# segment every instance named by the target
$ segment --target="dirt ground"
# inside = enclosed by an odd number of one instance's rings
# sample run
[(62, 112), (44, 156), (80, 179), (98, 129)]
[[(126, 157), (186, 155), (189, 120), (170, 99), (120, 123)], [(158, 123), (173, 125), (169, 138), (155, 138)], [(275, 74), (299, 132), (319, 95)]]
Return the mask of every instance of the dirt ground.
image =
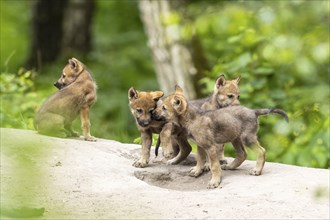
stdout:
[(188, 159), (179, 165), (167, 165), (160, 162), (153, 162), (146, 168), (136, 168), (131, 165), (139, 157), (140, 145), (125, 144), (110, 140), (99, 139), (95, 142), (87, 142), (80, 139), (65, 139), (55, 138), (39, 135), (34, 131), (1, 128), (1, 219), (29, 216), (33, 218), (48, 219), (329, 219), (329, 170), (308, 168), (266, 162), (263, 175), (259, 176), (251, 176), (247, 173), (254, 165), (254, 161), (245, 161), (236, 171), (223, 171), (223, 178), (219, 188), (211, 190), (205, 189), (210, 178), (210, 172), (195, 179), (187, 175), (190, 168), (195, 163), (194, 155), (190, 155)]

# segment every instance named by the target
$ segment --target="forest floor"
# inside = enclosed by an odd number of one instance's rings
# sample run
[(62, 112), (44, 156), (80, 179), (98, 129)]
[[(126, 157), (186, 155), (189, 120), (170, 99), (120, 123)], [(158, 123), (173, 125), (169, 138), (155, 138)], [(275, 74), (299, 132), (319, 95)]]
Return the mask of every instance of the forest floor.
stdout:
[[(246, 161), (235, 171), (223, 171), (223, 178), (219, 188), (210, 190), (205, 189), (210, 178), (210, 172), (195, 179), (187, 175), (190, 168), (195, 162), (193, 154), (180, 165), (167, 165), (161, 162), (151, 162), (147, 168), (136, 168), (131, 165), (139, 157), (140, 145), (125, 144), (110, 140), (100, 139), (96, 142), (86, 142), (80, 138), (72, 139), (62, 139), (39, 135), (34, 131), (1, 128), (1, 218), (28, 217), (46, 219), (329, 219), (329, 170), (302, 167), (266, 162), (263, 174), (259, 176), (251, 176), (247, 173), (254, 165), (255, 161)], [(227, 158), (229, 162), (233, 158)]]

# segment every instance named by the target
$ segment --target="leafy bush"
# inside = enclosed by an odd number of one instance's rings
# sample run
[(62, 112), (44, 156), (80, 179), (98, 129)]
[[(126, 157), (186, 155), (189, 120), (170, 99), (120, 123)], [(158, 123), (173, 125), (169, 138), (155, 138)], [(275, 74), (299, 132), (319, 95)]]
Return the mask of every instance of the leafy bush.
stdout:
[(1, 73), (0, 80), (0, 94), (1, 102), (0, 111), (1, 127), (8, 127), (29, 129), (33, 129), (33, 121), (35, 112), (38, 106), (40, 105), (39, 100), (42, 100), (42, 94), (35, 91), (34, 83), (33, 79), (36, 74), (32, 71), (27, 71), (22, 68), (20, 68), (17, 74), (7, 73)]

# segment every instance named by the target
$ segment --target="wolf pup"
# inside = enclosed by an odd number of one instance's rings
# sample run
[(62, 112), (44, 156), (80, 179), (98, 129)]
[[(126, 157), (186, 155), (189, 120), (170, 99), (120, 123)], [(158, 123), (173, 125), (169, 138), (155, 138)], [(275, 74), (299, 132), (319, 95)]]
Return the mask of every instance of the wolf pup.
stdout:
[[(212, 178), (208, 184), (208, 188), (215, 188), (219, 186), (221, 181), (221, 168), (218, 157), (217, 148), (222, 144), (230, 142), (233, 143), (237, 156), (231, 164), (227, 165), (223, 165), (223, 169), (234, 169), (240, 165), (246, 158), (245, 146), (255, 148), (259, 153), (257, 158), (256, 167), (250, 171), (250, 175), (260, 175), (262, 171), (265, 161), (265, 149), (259, 143), (257, 139), (258, 121), (258, 116), (274, 113), (281, 114), (288, 122), (288, 116), (282, 109), (258, 109), (252, 110), (242, 106), (231, 106), (212, 111), (201, 111), (190, 104), (185, 97), (181, 88), (177, 86), (174, 94), (169, 96), (163, 100), (163, 104), (161, 113), (161, 117), (164, 117), (178, 126), (180, 126), (186, 130), (188, 137), (194, 140), (201, 149), (202, 147), (210, 160), (210, 169), (212, 174)], [(198, 151), (197, 158), (197, 165), (190, 170), (190, 175), (198, 177), (203, 171), (204, 161), (201, 161)]]
[[(209, 97), (201, 99), (189, 101), (189, 103), (195, 107), (205, 111), (214, 110), (221, 108), (240, 104), (240, 91), (238, 85), (240, 79), (239, 77), (233, 80), (225, 80), (224, 75), (220, 75), (216, 80), (212, 94)], [(178, 127), (172, 124), (172, 127), (169, 123), (165, 125), (160, 134), (163, 150), (165, 158), (171, 158), (174, 153), (180, 151), (176, 149), (172, 149), (176, 147), (171, 145), (171, 139), (178, 135), (168, 130), (174, 129), (178, 132)], [(190, 151), (188, 152), (189, 149), (187, 149), (185, 154), (178, 154), (172, 159), (167, 162), (169, 164), (175, 164), (179, 163), (183, 160), (189, 155)], [(221, 164), (226, 164), (227, 162), (224, 157), (224, 150), (223, 146), (219, 146), (219, 158)], [(208, 164), (205, 164), (205, 170), (206, 172), (209, 168)], [(157, 152), (159, 146), (157, 146), (155, 152)], [(161, 99), (158, 104), (161, 106)], [(159, 109), (157, 107), (156, 111)]]
[(90, 129), (89, 108), (95, 103), (97, 98), (96, 93), (96, 89), (97, 87), (95, 82), (91, 75), (83, 64), (78, 59), (73, 58), (68, 60), (68, 64), (64, 67), (60, 79), (53, 84), (60, 90), (57, 91), (46, 100), (35, 115), (34, 126), (38, 133), (58, 137), (66, 137), (79, 136), (78, 133), (72, 130), (72, 122), (80, 113), (82, 131), (85, 141), (96, 141), (95, 137), (91, 136)]
[(150, 150), (152, 142), (152, 134), (160, 132), (165, 122), (156, 121), (152, 119), (152, 111), (156, 108), (157, 102), (163, 95), (163, 91), (145, 92), (140, 92), (131, 87), (128, 91), (129, 104), (131, 112), (135, 119), (137, 127), (141, 134), (142, 147), (141, 156), (139, 160), (134, 162), (133, 166), (142, 168), (147, 166), (150, 156)]

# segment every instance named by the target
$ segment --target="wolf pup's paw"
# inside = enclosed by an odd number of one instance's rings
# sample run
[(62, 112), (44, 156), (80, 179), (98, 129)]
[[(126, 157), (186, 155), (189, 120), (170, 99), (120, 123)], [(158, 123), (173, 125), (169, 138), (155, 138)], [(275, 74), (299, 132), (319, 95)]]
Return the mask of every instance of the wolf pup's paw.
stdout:
[(87, 141), (95, 142), (98, 140), (93, 136), (88, 136), (83, 138)]
[(149, 162), (139, 159), (141, 160), (136, 161), (132, 164), (134, 167), (141, 168), (147, 167), (148, 163)]
[(207, 172), (210, 171), (210, 164), (207, 162), (206, 161), (203, 167), (203, 172)]
[(169, 152), (165, 151), (167, 152), (163, 151), (163, 156), (168, 160), (173, 159), (175, 157), (174, 152)]
[(213, 189), (218, 187), (219, 186), (221, 182), (221, 178), (212, 178), (208, 184), (207, 188), (209, 189)]
[(193, 166), (190, 170), (189, 175), (193, 177), (197, 177), (201, 175), (203, 173), (203, 169), (199, 168), (201, 167), (196, 166), (194, 168)]
[(235, 168), (227, 164), (223, 164), (222, 166), (221, 164), (221, 169), (224, 170), (234, 170)]
[(176, 157), (170, 160), (168, 160), (166, 164), (169, 165), (174, 165), (178, 164), (178, 161)]
[(261, 175), (261, 171), (260, 170), (252, 169), (249, 171), (250, 176), (251, 175), (257, 176)]

